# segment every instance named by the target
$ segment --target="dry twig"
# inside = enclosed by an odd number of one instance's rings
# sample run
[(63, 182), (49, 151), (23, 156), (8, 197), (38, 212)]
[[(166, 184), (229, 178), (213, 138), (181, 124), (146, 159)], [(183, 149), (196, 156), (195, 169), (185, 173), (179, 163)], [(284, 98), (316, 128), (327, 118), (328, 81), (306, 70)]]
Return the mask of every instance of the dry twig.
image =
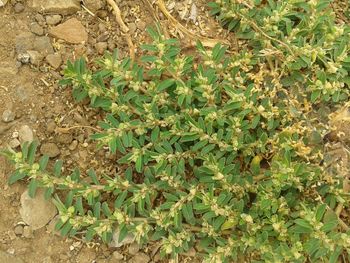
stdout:
[(193, 40), (194, 44), (195, 44), (197, 40), (200, 40), (204, 46), (209, 47), (214, 47), (217, 43), (221, 43), (226, 45), (230, 45), (230, 44), (227, 40), (221, 39), (213, 39), (201, 36), (199, 36), (195, 34), (190, 31), (179, 22), (170, 14), (165, 5), (163, 1), (164, 0), (157, 0), (157, 5), (162, 12), (173, 25), (183, 33)]
[(114, 11), (116, 19), (116, 20), (125, 36), (129, 47), (130, 58), (131, 58), (133, 62), (135, 58), (135, 47), (132, 41), (131, 36), (129, 32), (130, 31), (126, 24), (124, 22), (121, 15), (121, 12), (118, 6), (115, 2), (114, 0), (107, 0), (108, 4), (111, 6)]

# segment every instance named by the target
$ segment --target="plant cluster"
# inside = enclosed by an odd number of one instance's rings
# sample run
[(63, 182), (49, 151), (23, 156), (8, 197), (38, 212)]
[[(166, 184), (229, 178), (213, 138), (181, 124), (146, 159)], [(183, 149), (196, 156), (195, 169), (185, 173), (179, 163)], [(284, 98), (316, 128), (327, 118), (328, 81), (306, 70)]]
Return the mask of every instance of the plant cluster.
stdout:
[(148, 29), (152, 42), (141, 46), (145, 53), (137, 62), (119, 58), (117, 53), (107, 54), (98, 61), (98, 69), (92, 72), (83, 59), (68, 64), (61, 84), (72, 87), (74, 97), (79, 101), (89, 97), (92, 107), (98, 107), (107, 112), (105, 120), (99, 124), (103, 131), (92, 136), (100, 147), (107, 146), (111, 152), (118, 155), (118, 172), (115, 176), (97, 175), (90, 169), (84, 177), (77, 169), (70, 175), (61, 175), (62, 161), (57, 161), (52, 172), (46, 169), (48, 158), (43, 156), (37, 164), (35, 158), (36, 144), (24, 145), (20, 154), (10, 150), (3, 153), (15, 163), (16, 170), (9, 183), (25, 178), (30, 179), (29, 192), (33, 196), (37, 187), (44, 187), (48, 197), (57, 192), (67, 192), (64, 203), (56, 194), (55, 201), (60, 214), (60, 221), (56, 227), (65, 235), (75, 235), (83, 230), (85, 240), (90, 241), (96, 236), (110, 243), (114, 229), (118, 229), (121, 241), (130, 232), (139, 243), (160, 242), (162, 255), (174, 258), (194, 246), (206, 262), (250, 261), (255, 262), (295, 262), (318, 261), (337, 262), (339, 256), (350, 252), (350, 235), (347, 226), (334, 211), (337, 204), (349, 201), (348, 194), (343, 189), (343, 177), (329, 173), (322, 164), (324, 149), (323, 137), (330, 129), (325, 121), (315, 118), (315, 112), (325, 105), (332, 107), (347, 99), (349, 82), (349, 27), (336, 24), (328, 0), (297, 1), (224, 0), (210, 3), (211, 11), (231, 30), (236, 32), (240, 49), (234, 54), (228, 54), (225, 47), (219, 44), (209, 51), (199, 43), (193, 56), (185, 55), (176, 39), (164, 39), (159, 30)]

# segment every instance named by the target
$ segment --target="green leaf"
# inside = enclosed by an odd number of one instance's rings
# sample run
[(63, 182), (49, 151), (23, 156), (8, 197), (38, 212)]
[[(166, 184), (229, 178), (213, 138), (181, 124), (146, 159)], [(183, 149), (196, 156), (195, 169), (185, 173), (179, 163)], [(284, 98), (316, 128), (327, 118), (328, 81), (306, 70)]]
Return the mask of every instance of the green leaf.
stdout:
[(34, 162), (35, 158), (35, 154), (39, 143), (37, 142), (39, 141), (33, 141), (30, 145), (28, 149), (28, 163), (32, 165)]
[(324, 214), (325, 214), (325, 213), (327, 206), (326, 204), (323, 204), (319, 205), (316, 211), (316, 216), (315, 216), (317, 221), (320, 222), (321, 222), (322, 219)]
[(59, 177), (61, 174), (63, 163), (63, 161), (59, 160), (58, 159), (55, 163), (53, 170), (54, 175), (57, 177)]
[(45, 171), (46, 168), (49, 160), (49, 157), (46, 155), (45, 155), (40, 159), (39, 163), (40, 169), (40, 171)]
[(24, 173), (22, 173), (18, 170), (17, 170), (9, 177), (8, 182), (11, 185), (20, 180), (26, 177), (27, 175)]
[(338, 224), (338, 219), (332, 221), (330, 221), (326, 223), (324, 223), (324, 224), (321, 228), (320, 230), (326, 232), (328, 232), (334, 229)]
[(36, 190), (38, 186), (38, 181), (36, 179), (32, 179), (29, 184), (28, 189), (28, 195), (32, 198), (34, 198), (36, 191)]
[(175, 84), (175, 80), (171, 79), (167, 79), (158, 84), (157, 89), (158, 92), (164, 91), (166, 89), (170, 87), (174, 84)]
[(98, 179), (94, 170), (93, 169), (89, 169), (87, 173), (88, 175), (92, 180), (94, 184), (99, 185), (100, 183)]

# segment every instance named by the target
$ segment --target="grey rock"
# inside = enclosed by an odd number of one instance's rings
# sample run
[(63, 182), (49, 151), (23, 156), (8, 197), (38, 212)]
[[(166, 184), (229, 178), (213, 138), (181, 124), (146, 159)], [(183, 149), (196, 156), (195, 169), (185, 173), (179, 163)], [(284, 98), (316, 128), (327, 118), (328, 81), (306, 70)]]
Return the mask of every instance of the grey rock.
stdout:
[(31, 7), (38, 11), (41, 11), (45, 13), (52, 13), (65, 15), (72, 14), (76, 13), (80, 8), (80, 1), (78, 0), (33, 0), (32, 3)]
[(43, 37), (38, 37), (34, 39), (33, 46), (34, 50), (35, 50), (42, 53), (44, 55), (53, 54), (54, 52), (51, 42), (49, 37), (45, 36), (41, 36)]
[(88, 35), (85, 29), (85, 28), (80, 21), (75, 18), (72, 18), (57, 26), (50, 29), (49, 31), (50, 35), (56, 38), (62, 39), (69, 43), (74, 44), (79, 44), (88, 40)]
[(54, 69), (58, 69), (62, 63), (62, 58), (60, 54), (49, 54), (46, 58), (46, 60), (50, 66)]
[(23, 125), (19, 130), (19, 138), (21, 143), (26, 142), (32, 142), (34, 138), (33, 132), (31, 128), (27, 125)]
[(124, 239), (124, 240), (120, 242), (118, 241), (119, 239), (120, 233), (118, 229), (116, 229), (113, 234), (112, 242), (110, 243), (110, 247), (113, 247), (118, 248), (128, 244), (132, 244), (135, 240), (135, 238), (132, 234), (128, 234)]
[(147, 254), (143, 253), (139, 253), (136, 255), (132, 258), (131, 257), (130, 263), (146, 263), (150, 262), (150, 258)]
[(52, 26), (55, 25), (59, 24), (61, 22), (62, 18), (62, 16), (57, 14), (53, 14), (55, 15), (50, 15), (46, 16), (46, 22), (47, 24)]
[(108, 46), (107, 42), (99, 42), (95, 44), (95, 47), (98, 53), (102, 55), (104, 53)]
[(30, 28), (31, 32), (37, 35), (42, 36), (44, 34), (44, 30), (38, 23), (34, 22), (32, 24), (31, 22)]
[(5, 263), (24, 263), (24, 261), (18, 257), (14, 256), (3, 251), (0, 251), (0, 262)]
[(14, 121), (15, 117), (15, 113), (8, 109), (7, 109), (3, 112), (2, 117), (2, 121), (6, 123), (8, 123)]
[(39, 52), (35, 50), (28, 50), (27, 53), (28, 54), (30, 58), (30, 62), (32, 65), (36, 65), (37, 66), (41, 63), (43, 59), (43, 55)]
[(44, 190), (38, 189), (34, 198), (31, 198), (28, 193), (28, 190), (24, 192), (21, 196), (21, 203), (20, 214), (24, 222), (30, 226), (31, 226), (32, 230), (40, 229), (49, 223), (50, 221), (57, 213), (56, 207), (54, 205), (50, 200), (46, 200), (44, 194)]
[(85, 0), (84, 2), (86, 6), (90, 11), (95, 12), (105, 7), (105, 1), (99, 0)]
[(16, 13), (20, 13), (24, 11), (25, 8), (23, 4), (21, 3), (16, 3), (14, 7), (14, 9)]
[(51, 158), (57, 157), (60, 153), (60, 151), (57, 145), (53, 143), (45, 143), (41, 145), (40, 150), (41, 154), (46, 155)]

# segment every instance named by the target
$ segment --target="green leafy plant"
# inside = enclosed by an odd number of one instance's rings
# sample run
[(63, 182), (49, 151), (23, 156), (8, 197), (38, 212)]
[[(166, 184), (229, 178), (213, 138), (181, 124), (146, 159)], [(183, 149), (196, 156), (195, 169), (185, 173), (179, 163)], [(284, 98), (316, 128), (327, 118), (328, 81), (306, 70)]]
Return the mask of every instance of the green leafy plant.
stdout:
[(118, 173), (112, 176), (98, 175), (91, 169), (84, 176), (76, 169), (71, 175), (61, 174), (62, 162), (57, 160), (52, 172), (45, 169), (49, 158), (43, 157), (35, 164), (36, 144), (24, 145), (20, 153), (9, 150), (3, 153), (15, 163), (16, 172), (10, 178), (10, 184), (24, 178), (29, 179), (30, 194), (34, 195), (37, 186), (46, 188), (47, 198), (55, 193), (67, 193), (65, 202), (55, 194), (55, 202), (60, 214), (60, 221), (56, 227), (65, 235), (75, 235), (83, 230), (85, 240), (90, 241), (96, 236), (107, 242), (111, 242), (113, 230), (118, 229), (122, 241), (131, 232), (138, 243), (160, 242), (162, 256), (174, 258), (193, 247), (206, 262), (228, 262), (241, 260), (255, 262), (297, 262), (316, 261), (337, 262), (339, 256), (350, 252), (349, 228), (334, 211), (337, 204), (349, 202), (348, 194), (343, 189), (343, 177), (331, 173), (321, 164), (324, 152), (323, 136), (330, 131), (326, 120), (315, 118), (315, 111), (326, 105), (332, 107), (348, 98), (349, 27), (335, 24), (328, 1), (272, 1), (219, 1), (210, 4), (213, 14), (236, 33), (242, 48), (234, 54), (228, 54), (225, 47), (219, 44), (207, 51), (199, 42), (193, 56), (186, 56), (176, 39), (164, 39), (159, 30), (148, 29), (153, 42), (141, 46), (145, 54), (135, 63), (128, 58), (119, 59), (118, 53), (107, 54), (97, 62), (99, 70), (91, 71), (83, 59), (68, 64), (61, 84), (73, 88), (73, 95), (79, 101), (89, 97), (92, 106), (106, 111), (106, 118), (99, 125), (103, 131), (91, 137), (100, 147), (107, 146), (111, 152), (118, 155)]

